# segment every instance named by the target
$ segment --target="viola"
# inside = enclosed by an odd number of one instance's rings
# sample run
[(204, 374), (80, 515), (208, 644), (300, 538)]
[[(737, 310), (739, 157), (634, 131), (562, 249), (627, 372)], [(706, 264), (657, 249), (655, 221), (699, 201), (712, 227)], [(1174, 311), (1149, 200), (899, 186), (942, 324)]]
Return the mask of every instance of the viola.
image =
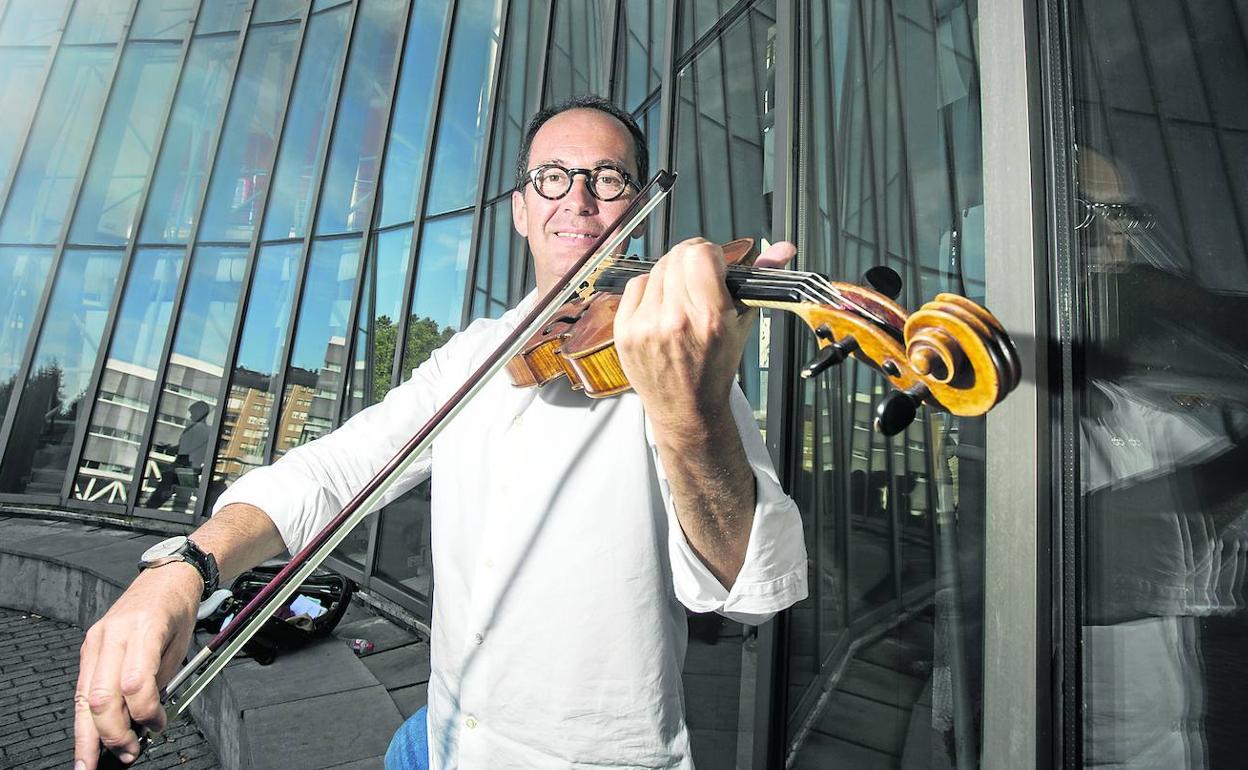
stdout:
[[(910, 314), (894, 301), (901, 288), (900, 276), (887, 267), (872, 268), (865, 277), (870, 286), (836, 282), (814, 273), (751, 266), (754, 239), (742, 238), (722, 245), (727, 268), (726, 281), (730, 293), (741, 305), (795, 313), (813, 331), (821, 351), (800, 373), (806, 379), (852, 357), (882, 373), (894, 387), (878, 404), (875, 426), (886, 435), (895, 435), (912, 422), (921, 404), (964, 417), (985, 414), (1020, 382), (1018, 355), (999, 321), (987, 309), (960, 295), (943, 293)], [(631, 389), (614, 347), (613, 325), (621, 294), (630, 278), (647, 273), (655, 263), (634, 258), (609, 258), (507, 364), (507, 371), (516, 387), (541, 386), (563, 377), (590, 398), (606, 398)]]

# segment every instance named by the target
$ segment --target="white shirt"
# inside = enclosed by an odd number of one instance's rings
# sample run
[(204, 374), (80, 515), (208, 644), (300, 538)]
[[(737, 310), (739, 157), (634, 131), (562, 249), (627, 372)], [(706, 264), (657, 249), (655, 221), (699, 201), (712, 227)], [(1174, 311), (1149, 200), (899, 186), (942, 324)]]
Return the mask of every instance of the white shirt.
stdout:
[[(634, 393), (591, 401), (560, 380), (540, 389), (514, 388), (504, 372), (492, 379), (392, 489), (395, 498), (436, 471), (431, 502), (434, 592), (429, 693), (429, 730), (432, 768), (693, 768), (684, 715), (681, 671), (688, 637), (684, 607), (700, 612), (717, 611), (740, 622), (755, 623), (807, 596), (806, 557), (798, 508), (782, 491), (744, 395), (734, 386), (731, 407), (756, 479), (756, 507), (745, 563), (731, 591), (725, 590), (690, 548), (681, 530), (641, 401)], [(248, 502), (269, 514), (293, 554), (380, 468), (514, 327), (534, 300), (532, 295), (499, 320), (478, 320), (431, 356), (407, 382), (330, 434), (244, 476), (221, 496), (213, 511), (234, 502)]]

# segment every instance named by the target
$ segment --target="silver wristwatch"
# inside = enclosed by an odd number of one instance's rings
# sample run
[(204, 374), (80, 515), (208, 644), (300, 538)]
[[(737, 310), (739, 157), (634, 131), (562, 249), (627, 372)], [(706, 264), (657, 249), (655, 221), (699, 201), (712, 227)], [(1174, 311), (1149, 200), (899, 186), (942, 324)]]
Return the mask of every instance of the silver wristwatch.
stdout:
[(176, 561), (184, 561), (192, 566), (199, 572), (204, 584), (201, 601), (205, 600), (218, 589), (219, 577), (218, 565), (213, 555), (202, 550), (195, 543), (185, 536), (175, 536), (162, 541), (150, 547), (141, 557), (138, 567), (140, 571), (157, 567)]

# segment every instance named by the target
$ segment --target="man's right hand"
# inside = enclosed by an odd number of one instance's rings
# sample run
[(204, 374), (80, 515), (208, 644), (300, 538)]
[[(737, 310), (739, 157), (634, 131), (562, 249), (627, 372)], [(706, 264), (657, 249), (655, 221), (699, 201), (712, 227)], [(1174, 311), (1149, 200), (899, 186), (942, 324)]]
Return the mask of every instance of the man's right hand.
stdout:
[(75, 770), (95, 770), (101, 743), (128, 764), (139, 754), (139, 742), (132, 723), (159, 731), (165, 727), (165, 715), (159, 700), (159, 689), (173, 677), (185, 656), (191, 638), (203, 585), (198, 573), (190, 564), (175, 561), (140, 573), (118, 601), (88, 630), (80, 654), (80, 669), (74, 698)]

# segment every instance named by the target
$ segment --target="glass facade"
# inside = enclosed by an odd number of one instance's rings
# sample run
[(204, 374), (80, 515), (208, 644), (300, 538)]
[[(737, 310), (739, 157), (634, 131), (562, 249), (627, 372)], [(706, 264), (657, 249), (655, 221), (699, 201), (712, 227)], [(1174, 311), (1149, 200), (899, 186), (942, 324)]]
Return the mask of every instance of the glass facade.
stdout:
[[(810, 0), (0, 0), (0, 450), (0, 505), (44, 506), (166, 530), (194, 527), (228, 484), (379, 401), (434, 349), (476, 317), (501, 315), (533, 286), (532, 266), (510, 220), (515, 161), (528, 115), (574, 94), (604, 94), (636, 116), (648, 136), (652, 167), (678, 170), (681, 182), (630, 250), (655, 255), (686, 237), (793, 239), (799, 268), (851, 281), (878, 264), (900, 273), (905, 308), (950, 291), (992, 304), (995, 265), (1038, 276), (1037, 327), (1015, 337), (1032, 357), (1023, 387), (1055, 386), (1012, 442), (992, 443), (995, 415), (969, 420), (929, 411), (892, 439), (871, 429), (886, 381), (853, 363), (806, 380), (796, 373), (817, 351), (813, 337), (789, 315), (765, 313), (747, 348), (740, 378), (785, 483), (804, 513), (811, 597), (761, 628), (691, 614), (684, 701), (698, 767), (994, 767), (989, 745), (1028, 745), (1036, 764), (1082, 766), (1237, 767), (1243, 752), (1246, 535), (1243, 475), (1248, 219), (1248, 7), (1241, 1), (1058, 0), (1051, 4)], [(330, 561), (373, 593), (427, 619), (432, 589), (427, 482), (361, 524)], [(992, 586), (1021, 565), (992, 561), (995, 525), (1020, 513), (988, 466), (1019, 452), (1019, 441), (1040, 447), (1034, 593), (1008, 597), (1030, 609), (1036, 627), (1000, 630)], [(1033, 263), (1020, 267), (992, 249), (993, 177), (1017, 175), (1019, 166), (988, 160), (1000, 145), (1046, 147), (1029, 160), (1038, 205), (1009, 226), (1036, 231)], [(1010, 102), (1036, 118), (1038, 137), (997, 137), (987, 81), (1010, 65), (1000, 20), (1023, 5), (1033, 13), (1018, 50), (1048, 63)], [(1036, 646), (1033, 670), (1001, 672), (991, 653), (1013, 636)], [(1037, 694), (1006, 730), (988, 705), (1024, 680)]]

